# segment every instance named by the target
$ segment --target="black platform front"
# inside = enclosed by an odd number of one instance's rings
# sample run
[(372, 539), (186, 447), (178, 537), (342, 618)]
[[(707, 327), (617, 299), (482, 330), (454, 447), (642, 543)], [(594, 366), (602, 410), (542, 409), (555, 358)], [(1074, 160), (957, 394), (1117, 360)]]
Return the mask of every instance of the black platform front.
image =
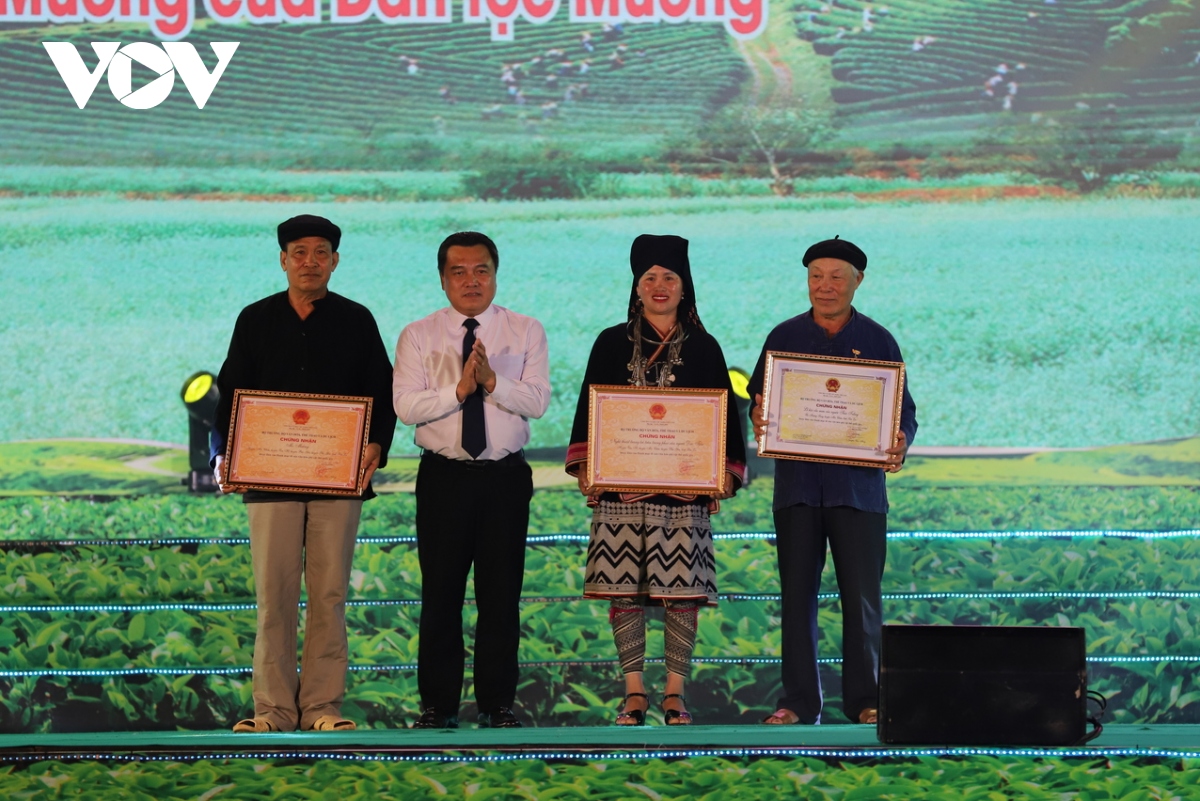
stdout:
[(1080, 742), (1086, 733), (1087, 683), (1085, 633), (1082, 627), (1061, 627), (889, 625), (882, 628), (879, 740), (887, 744), (1021, 745), (1067, 746)]

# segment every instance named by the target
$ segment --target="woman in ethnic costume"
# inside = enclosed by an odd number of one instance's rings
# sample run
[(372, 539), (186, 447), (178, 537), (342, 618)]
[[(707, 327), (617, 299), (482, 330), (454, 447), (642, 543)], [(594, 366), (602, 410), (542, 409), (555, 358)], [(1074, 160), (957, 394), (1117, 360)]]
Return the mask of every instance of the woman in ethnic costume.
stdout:
[[(625, 682), (625, 703), (615, 722), (619, 725), (643, 725), (649, 702), (642, 677), (646, 637), (644, 607), (649, 604), (665, 606), (665, 657), (668, 672), (662, 708), (667, 725), (691, 724), (683, 693), (695, 640), (699, 606), (716, 604), (717, 590), (710, 514), (743, 483), (745, 476), (745, 446), (723, 354), (717, 341), (706, 332), (698, 316), (685, 239), (675, 236), (640, 235), (633, 243), (630, 259), (634, 278), (626, 322), (601, 331), (592, 349), (580, 393), (567, 458), (567, 472), (576, 475), (593, 511), (585, 577), (585, 597), (610, 598), (610, 621)], [(586, 483), (589, 386), (594, 384), (723, 389), (729, 393), (726, 446), (727, 492), (718, 496), (639, 494), (592, 491)]]

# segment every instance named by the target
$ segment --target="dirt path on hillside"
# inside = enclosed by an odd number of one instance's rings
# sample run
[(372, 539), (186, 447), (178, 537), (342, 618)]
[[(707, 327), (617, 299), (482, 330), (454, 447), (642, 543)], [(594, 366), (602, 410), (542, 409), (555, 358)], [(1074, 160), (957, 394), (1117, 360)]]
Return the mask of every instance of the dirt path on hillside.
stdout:
[(791, 69), (781, 57), (777, 48), (764, 37), (752, 40), (738, 40), (737, 50), (751, 71), (752, 81), (747, 101), (756, 106), (772, 105), (792, 102), (794, 83)]

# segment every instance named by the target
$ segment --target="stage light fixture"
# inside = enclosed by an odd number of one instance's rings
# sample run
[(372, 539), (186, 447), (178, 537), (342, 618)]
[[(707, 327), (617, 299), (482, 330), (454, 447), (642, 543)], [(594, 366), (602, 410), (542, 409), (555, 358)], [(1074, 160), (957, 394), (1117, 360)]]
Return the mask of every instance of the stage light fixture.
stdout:
[(210, 456), (209, 435), (215, 423), (215, 413), (220, 394), (215, 383), (215, 375), (207, 371), (197, 371), (185, 381), (181, 390), (181, 398), (188, 413), (189, 437), (189, 474), (183, 482), (191, 492), (201, 493), (218, 491), (209, 462)]

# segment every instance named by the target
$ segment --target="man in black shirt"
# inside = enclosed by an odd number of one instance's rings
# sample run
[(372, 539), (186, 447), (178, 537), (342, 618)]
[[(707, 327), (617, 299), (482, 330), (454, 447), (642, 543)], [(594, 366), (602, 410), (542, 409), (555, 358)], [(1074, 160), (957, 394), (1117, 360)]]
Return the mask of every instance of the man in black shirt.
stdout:
[[(391, 402), (391, 363), (372, 314), (363, 306), (326, 289), (339, 260), (340, 228), (324, 218), (301, 214), (279, 225), (280, 265), (287, 276), (288, 289), (245, 307), (237, 319), (226, 360), (217, 379), (220, 396), (212, 438), (212, 461), (220, 487), (226, 492), (223, 463), (235, 389), (373, 397), (374, 401), (364, 465), (364, 491), (358, 499), (315, 494), (253, 491), (245, 493), (257, 604), (257, 628), (253, 661), (254, 717), (237, 722), (233, 731), (352, 730), (356, 724), (341, 717), (348, 657), (344, 610), (362, 501), (375, 497), (369, 483), (374, 471), (385, 464), (397, 421)], [(297, 675), (296, 655), (301, 573), (308, 592), (303, 655)]]

